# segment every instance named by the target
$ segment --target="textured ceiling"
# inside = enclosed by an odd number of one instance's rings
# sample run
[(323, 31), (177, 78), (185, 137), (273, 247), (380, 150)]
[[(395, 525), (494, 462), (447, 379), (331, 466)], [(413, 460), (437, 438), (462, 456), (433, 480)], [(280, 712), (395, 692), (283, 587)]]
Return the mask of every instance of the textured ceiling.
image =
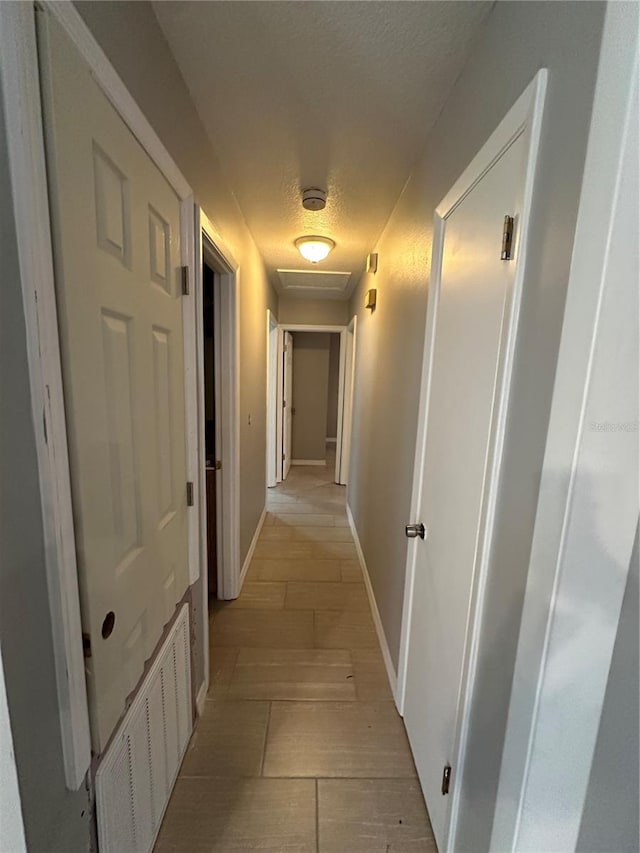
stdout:
[[(490, 9), (491, 2), (270, 2), (154, 2), (154, 9), (262, 256), (275, 286), (283, 291), (277, 268), (350, 271), (351, 287), (340, 293), (326, 293), (336, 299), (348, 297), (422, 149), (425, 139), (462, 67), (473, 35)], [(301, 259), (293, 243), (296, 237), (309, 233), (330, 236), (338, 245), (324, 262), (314, 266)], [(321, 213), (303, 210), (299, 193), (306, 186), (328, 189), (327, 207)]]

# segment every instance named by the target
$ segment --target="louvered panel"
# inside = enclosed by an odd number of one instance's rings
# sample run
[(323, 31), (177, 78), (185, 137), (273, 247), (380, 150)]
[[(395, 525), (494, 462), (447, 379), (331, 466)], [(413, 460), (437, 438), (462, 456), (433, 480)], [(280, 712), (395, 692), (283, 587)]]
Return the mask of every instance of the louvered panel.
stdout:
[(148, 853), (152, 848), (191, 732), (192, 716), (191, 697), (188, 606), (184, 605), (110, 747), (105, 754), (96, 775), (96, 792), (99, 845), (100, 853)]
[[(99, 818), (100, 853), (106, 850), (121, 851), (132, 851), (136, 850), (134, 816), (134, 793), (132, 773), (132, 760), (129, 737), (121, 737), (110, 749), (108, 772), (104, 773), (100, 785), (96, 784), (97, 806)], [(110, 847), (105, 846), (104, 838), (109, 838)]]
[(176, 697), (178, 740), (180, 756), (184, 752), (191, 733), (192, 725), (192, 709), (190, 689), (190, 658), (189, 635), (189, 623), (184, 621), (177, 632), (173, 650), (175, 665), (177, 692)]
[(148, 742), (149, 759), (151, 774), (151, 794), (154, 826), (160, 821), (168, 796), (173, 777), (168, 771), (165, 745), (161, 682), (160, 672), (158, 672), (150, 687), (147, 706), (149, 735)]
[(179, 746), (176, 711), (176, 704), (177, 684), (175, 668), (175, 662), (172, 648), (172, 654), (161, 670), (163, 725), (166, 757), (167, 775), (169, 779), (173, 777), (180, 753)]
[(146, 700), (139, 708), (130, 725), (131, 762), (135, 839), (135, 853), (145, 853), (150, 850), (154, 836), (154, 826), (151, 789), (151, 769), (148, 746), (149, 734), (147, 707)]

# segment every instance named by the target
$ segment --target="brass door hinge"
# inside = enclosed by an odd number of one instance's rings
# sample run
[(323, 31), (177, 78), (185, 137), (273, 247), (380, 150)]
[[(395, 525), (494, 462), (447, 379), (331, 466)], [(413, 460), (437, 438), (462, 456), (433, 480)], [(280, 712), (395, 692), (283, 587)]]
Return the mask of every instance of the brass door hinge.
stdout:
[(510, 260), (512, 257), (512, 252), (514, 229), (514, 217), (505, 214), (503, 228), (501, 260)]
[(181, 281), (182, 295), (189, 295), (190, 290), (189, 285), (189, 266), (181, 266)]

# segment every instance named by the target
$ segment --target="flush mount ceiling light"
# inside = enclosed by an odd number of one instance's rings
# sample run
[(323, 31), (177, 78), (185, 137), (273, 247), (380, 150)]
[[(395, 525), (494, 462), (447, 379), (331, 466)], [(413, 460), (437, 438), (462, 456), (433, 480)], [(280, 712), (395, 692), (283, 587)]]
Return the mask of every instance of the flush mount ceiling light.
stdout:
[(297, 239), (295, 244), (303, 258), (313, 263), (317, 263), (327, 257), (330, 252), (335, 246), (335, 242), (329, 238), (318, 236), (305, 236)]

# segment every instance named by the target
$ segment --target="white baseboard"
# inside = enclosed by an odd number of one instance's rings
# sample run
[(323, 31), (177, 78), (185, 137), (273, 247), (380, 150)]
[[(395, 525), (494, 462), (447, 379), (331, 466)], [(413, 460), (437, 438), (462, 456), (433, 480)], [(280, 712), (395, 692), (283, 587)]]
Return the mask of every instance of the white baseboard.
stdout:
[(207, 682), (203, 681), (197, 693), (196, 698), (196, 707), (198, 716), (201, 717), (203, 716), (205, 709), (205, 704), (208, 687)]
[(291, 465), (296, 466), (326, 466), (326, 459), (321, 460), (292, 460)]
[(391, 656), (369, 575), (354, 519), (348, 503), (346, 509), (349, 524), (354, 540), (366, 588), (375, 627), (392, 693), (397, 707), (398, 704), (397, 691), (398, 683), (397, 674)]
[(239, 595), (241, 591), (247, 573), (265, 520), (267, 511), (265, 506), (263, 510), (244, 561), (240, 575), (239, 588)]

